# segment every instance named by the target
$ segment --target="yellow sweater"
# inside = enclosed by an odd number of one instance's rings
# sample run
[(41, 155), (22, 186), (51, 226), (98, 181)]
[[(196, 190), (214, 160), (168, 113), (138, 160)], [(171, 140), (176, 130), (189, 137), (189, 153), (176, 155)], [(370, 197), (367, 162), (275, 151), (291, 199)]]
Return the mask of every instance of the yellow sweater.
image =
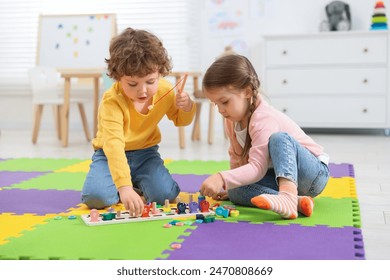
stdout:
[[(130, 169), (125, 155), (125, 151), (137, 150), (151, 147), (161, 142), (161, 135), (158, 124), (165, 114), (177, 126), (184, 126), (189, 125), (192, 121), (196, 111), (196, 107), (194, 103), (190, 112), (186, 112), (177, 108), (175, 100), (175, 90), (172, 91), (158, 102), (151, 111), (144, 115), (140, 113), (136, 110), (132, 101), (125, 95), (119, 82), (115, 82), (112, 87), (105, 92), (98, 111), (98, 129), (96, 137), (92, 141), (94, 149), (103, 149), (108, 160), (108, 164), (112, 178), (117, 188), (128, 185), (132, 185), (131, 180)], [(153, 97), (153, 104), (171, 89), (172, 85), (166, 79), (160, 79), (157, 92)]]

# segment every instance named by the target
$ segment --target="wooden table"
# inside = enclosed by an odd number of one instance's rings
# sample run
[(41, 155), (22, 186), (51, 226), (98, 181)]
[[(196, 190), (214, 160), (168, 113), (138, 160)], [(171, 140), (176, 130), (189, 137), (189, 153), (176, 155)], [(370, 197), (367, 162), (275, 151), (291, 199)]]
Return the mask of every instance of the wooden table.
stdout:
[(105, 69), (101, 68), (96, 68), (92, 69), (58, 69), (62, 76), (65, 80), (64, 99), (64, 103), (62, 115), (62, 132), (61, 138), (63, 147), (68, 147), (69, 116), (70, 90), (71, 88), (71, 78), (92, 78), (94, 86), (93, 107), (93, 137), (97, 136), (96, 135), (97, 129), (97, 120), (99, 97), (99, 81), (101, 76)]

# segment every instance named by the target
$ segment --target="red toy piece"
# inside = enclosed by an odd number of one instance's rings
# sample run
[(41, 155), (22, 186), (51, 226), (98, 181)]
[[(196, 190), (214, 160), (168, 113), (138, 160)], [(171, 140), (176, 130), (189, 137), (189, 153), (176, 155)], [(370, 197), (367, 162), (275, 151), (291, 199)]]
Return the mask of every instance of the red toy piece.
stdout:
[(150, 212), (151, 205), (145, 205), (141, 216), (144, 217), (150, 217), (149, 211)]
[(208, 201), (204, 200), (202, 200), (199, 205), (201, 213), (202, 212), (209, 212), (209, 209), (210, 205)]

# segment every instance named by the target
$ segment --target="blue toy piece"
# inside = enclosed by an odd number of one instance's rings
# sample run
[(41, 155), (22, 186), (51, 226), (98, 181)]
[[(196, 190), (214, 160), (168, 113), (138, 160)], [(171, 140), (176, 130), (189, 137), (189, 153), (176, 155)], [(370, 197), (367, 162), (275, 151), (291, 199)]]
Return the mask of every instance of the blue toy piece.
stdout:
[(217, 207), (215, 211), (215, 214), (219, 216), (224, 216), (222, 217), (227, 218), (229, 215), (229, 209), (226, 209), (220, 206), (221, 207)]
[(200, 196), (202, 195), (198, 196), (198, 209), (201, 210), (200, 207), (201, 202), (206, 200), (206, 197), (204, 196)]
[(197, 202), (190, 202), (189, 205), (189, 209), (190, 213), (196, 213), (198, 212), (198, 208), (199, 206)]

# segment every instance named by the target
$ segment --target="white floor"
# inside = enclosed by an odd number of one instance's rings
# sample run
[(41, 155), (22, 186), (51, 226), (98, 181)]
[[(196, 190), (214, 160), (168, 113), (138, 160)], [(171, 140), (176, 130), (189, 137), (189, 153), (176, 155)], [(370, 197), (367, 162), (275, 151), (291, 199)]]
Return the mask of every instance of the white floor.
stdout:
[[(372, 260), (390, 260), (390, 137), (385, 137), (382, 131), (354, 131), (346, 133), (330, 131), (312, 131), (308, 133), (320, 144), (324, 146), (331, 157), (331, 162), (338, 163), (350, 163), (354, 164), (357, 189), (360, 206), (366, 258)], [(93, 153), (90, 143), (86, 142), (82, 131), (70, 131), (69, 142), (69, 147), (62, 148), (53, 131), (41, 131), (37, 145), (31, 144), (31, 131), (3, 130), (0, 136), (0, 158), (32, 157), (69, 158), (89, 159)], [(160, 146), (160, 151), (163, 158), (198, 160), (228, 160), (227, 151), (228, 144), (221, 133), (216, 134), (213, 146), (206, 143), (206, 134), (203, 130), (202, 141), (192, 142), (190, 138), (191, 128), (187, 127), (186, 132), (186, 149), (179, 150), (177, 128), (164, 130), (163, 141)]]

